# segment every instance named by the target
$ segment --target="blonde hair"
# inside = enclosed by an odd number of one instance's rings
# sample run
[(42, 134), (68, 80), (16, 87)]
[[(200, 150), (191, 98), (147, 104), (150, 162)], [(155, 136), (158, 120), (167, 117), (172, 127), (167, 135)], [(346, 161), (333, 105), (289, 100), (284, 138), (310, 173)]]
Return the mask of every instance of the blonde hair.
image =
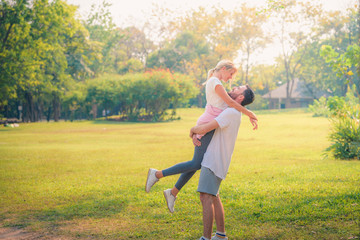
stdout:
[(235, 69), (237, 72), (237, 69), (232, 61), (228, 60), (223, 60), (219, 61), (215, 68), (209, 70), (208, 73), (207, 80), (201, 85), (205, 85), (208, 79), (212, 77), (214, 73), (220, 70), (224, 67), (226, 67), (226, 70)]

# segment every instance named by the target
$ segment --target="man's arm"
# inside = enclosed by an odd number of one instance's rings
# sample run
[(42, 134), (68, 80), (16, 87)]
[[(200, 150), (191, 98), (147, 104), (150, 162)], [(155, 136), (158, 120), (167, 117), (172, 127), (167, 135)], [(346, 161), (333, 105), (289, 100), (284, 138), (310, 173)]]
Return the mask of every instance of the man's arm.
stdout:
[(219, 127), (219, 125), (217, 121), (215, 120), (213, 120), (208, 123), (200, 125), (195, 126), (191, 128), (190, 133), (190, 137), (192, 138), (194, 134), (206, 134), (206, 133), (215, 129)]

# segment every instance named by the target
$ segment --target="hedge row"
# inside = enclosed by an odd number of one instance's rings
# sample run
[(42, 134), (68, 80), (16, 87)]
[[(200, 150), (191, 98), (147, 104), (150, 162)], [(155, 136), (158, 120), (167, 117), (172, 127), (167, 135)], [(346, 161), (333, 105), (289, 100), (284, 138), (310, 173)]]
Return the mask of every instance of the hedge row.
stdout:
[[(90, 80), (84, 83), (77, 85), (75, 89), (65, 96), (63, 108), (68, 114), (68, 118), (72, 119), (76, 118), (76, 115), (84, 111), (93, 118), (97, 118), (100, 115), (107, 118), (110, 116), (117, 119), (131, 121), (161, 121), (169, 118), (173, 118), (176, 114), (176, 108), (186, 106), (190, 99), (195, 97), (199, 91), (196, 87), (192, 79), (188, 76), (164, 70), (154, 70), (148, 72), (135, 74), (117, 75), (106, 75), (99, 78)], [(167, 109), (172, 109), (172, 114), (167, 115)]]

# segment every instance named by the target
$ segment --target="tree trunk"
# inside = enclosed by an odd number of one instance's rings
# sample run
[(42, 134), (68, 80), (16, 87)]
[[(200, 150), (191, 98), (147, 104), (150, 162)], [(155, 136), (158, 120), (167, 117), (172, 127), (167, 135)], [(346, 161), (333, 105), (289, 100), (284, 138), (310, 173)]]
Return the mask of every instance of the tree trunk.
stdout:
[(92, 109), (93, 119), (96, 119), (97, 115), (97, 104), (94, 102), (92, 106)]
[(26, 117), (23, 118), (25, 118), (27, 122), (34, 122), (35, 120), (35, 115), (34, 110), (35, 112), (33, 98), (31, 93), (26, 91), (25, 93), (26, 107)]
[(49, 106), (47, 113), (47, 122), (49, 122), (51, 117), (51, 106)]
[(53, 104), (54, 120), (56, 122), (58, 122), (60, 118), (60, 103), (59, 98), (58, 96), (54, 96), (53, 100)]

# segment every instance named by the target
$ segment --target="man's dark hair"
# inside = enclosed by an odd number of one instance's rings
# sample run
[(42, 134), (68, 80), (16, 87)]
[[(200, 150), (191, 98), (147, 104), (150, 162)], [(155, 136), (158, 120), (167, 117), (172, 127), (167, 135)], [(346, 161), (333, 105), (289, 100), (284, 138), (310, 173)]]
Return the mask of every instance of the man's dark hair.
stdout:
[(255, 95), (252, 89), (247, 85), (246, 84), (246, 89), (242, 94), (244, 97), (243, 101), (241, 103), (242, 106), (245, 106), (252, 103), (255, 99)]

